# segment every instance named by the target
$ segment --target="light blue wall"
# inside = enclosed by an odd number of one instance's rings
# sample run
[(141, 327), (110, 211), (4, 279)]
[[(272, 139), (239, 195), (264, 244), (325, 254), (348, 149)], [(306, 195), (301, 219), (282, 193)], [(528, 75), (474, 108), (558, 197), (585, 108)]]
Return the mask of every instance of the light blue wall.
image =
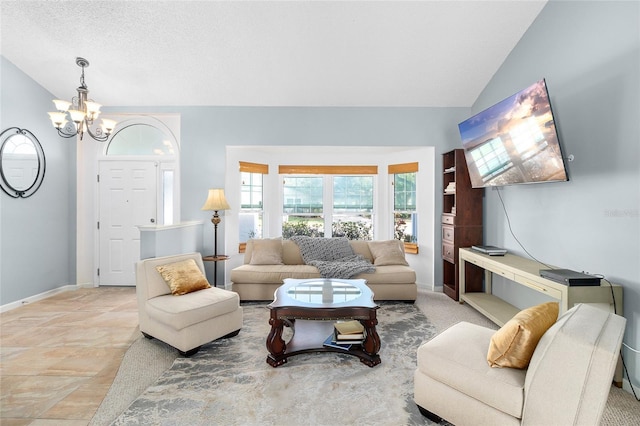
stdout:
[[(624, 286), (624, 312), (628, 322), (624, 341), (631, 346), (640, 349), (640, 199), (640, 2), (585, 1), (581, 2), (551, 1), (544, 9), (478, 99), (473, 108), (475, 113), (507, 97), (541, 78), (546, 79), (564, 153), (575, 155), (575, 161), (568, 163), (570, 182), (508, 187), (501, 190), (485, 190), (485, 243), (504, 247), (520, 255), (526, 254), (511, 235), (498, 195), (502, 195), (515, 235), (527, 250), (540, 260), (560, 267), (602, 275), (611, 281)], [(634, 385), (640, 386), (638, 355), (624, 348), (624, 354)], [(508, 285), (502, 289), (519, 306), (531, 304), (527, 295), (509, 293)]]
[[(181, 171), (182, 221), (199, 220), (208, 224), (212, 213), (199, 210), (205, 200), (208, 188), (224, 186), (225, 160), (225, 146), (257, 146), (261, 145), (300, 146), (434, 146), (436, 150), (436, 189), (441, 187), (441, 154), (459, 141), (457, 124), (469, 115), (469, 108), (323, 108), (307, 107), (303, 108), (287, 107), (187, 107), (143, 108), (111, 107), (113, 111), (134, 113), (169, 112), (181, 114)], [(205, 226), (205, 245), (213, 241), (211, 226)], [(441, 287), (442, 279), (442, 268), (436, 267), (435, 284)], [(435, 248), (435, 259), (441, 259), (441, 245), (436, 241)], [(441, 197), (436, 197), (436, 212), (441, 211)], [(437, 237), (441, 234), (440, 224), (436, 223), (434, 233)], [(219, 234), (219, 240), (223, 239), (224, 219)]]
[(1, 88), (1, 99), (0, 126), (3, 130), (9, 127), (27, 128), (36, 136), (41, 144), (46, 158), (46, 169), (43, 183), (35, 194), (25, 199), (13, 199), (3, 192), (0, 193), (1, 212), (0, 217), (0, 305), (43, 293), (62, 286), (75, 283), (75, 138), (71, 141), (59, 138), (46, 113), (54, 108), (51, 101), (54, 97), (5, 58), (0, 56)]

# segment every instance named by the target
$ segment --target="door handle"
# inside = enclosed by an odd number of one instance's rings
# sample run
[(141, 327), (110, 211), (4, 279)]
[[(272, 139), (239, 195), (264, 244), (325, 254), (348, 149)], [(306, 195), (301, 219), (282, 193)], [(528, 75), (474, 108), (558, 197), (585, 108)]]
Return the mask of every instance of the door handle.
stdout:
[(151, 223), (155, 223), (155, 219), (153, 218), (151, 218), (150, 221)]

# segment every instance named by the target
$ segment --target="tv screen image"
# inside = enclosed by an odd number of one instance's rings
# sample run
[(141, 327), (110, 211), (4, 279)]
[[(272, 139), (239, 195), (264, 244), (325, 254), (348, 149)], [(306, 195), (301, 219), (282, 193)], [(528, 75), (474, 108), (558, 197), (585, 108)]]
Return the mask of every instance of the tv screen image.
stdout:
[(545, 80), (543, 79), (535, 83), (459, 124), (459, 130), (473, 188), (531, 183), (569, 181), (559, 141)]

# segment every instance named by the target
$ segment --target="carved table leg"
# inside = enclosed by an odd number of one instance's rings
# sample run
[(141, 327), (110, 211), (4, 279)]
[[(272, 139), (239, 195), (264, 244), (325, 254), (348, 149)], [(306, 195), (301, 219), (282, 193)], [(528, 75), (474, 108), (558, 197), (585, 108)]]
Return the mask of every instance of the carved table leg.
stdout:
[(363, 343), (363, 347), (364, 351), (368, 354), (373, 355), (377, 354), (380, 349), (381, 344), (380, 339), (375, 327), (377, 324), (377, 319), (362, 321), (365, 328), (366, 337)]
[(282, 337), (284, 321), (278, 318), (275, 310), (271, 310), (271, 317), (269, 321), (271, 329), (266, 341), (266, 346), (269, 353), (266, 362), (273, 367), (276, 367), (285, 363), (287, 359), (283, 357), (286, 350), (286, 344)]

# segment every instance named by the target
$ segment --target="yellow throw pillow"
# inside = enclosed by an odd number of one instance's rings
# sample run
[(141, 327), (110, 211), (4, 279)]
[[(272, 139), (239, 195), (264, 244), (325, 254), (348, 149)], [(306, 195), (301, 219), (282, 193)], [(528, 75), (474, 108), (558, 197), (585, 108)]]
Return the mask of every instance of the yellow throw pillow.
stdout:
[(504, 367), (522, 369), (526, 368), (541, 337), (557, 320), (559, 309), (558, 302), (547, 302), (521, 311), (510, 320), (493, 335), (491, 339), (487, 357), (487, 361), (491, 367)]
[(408, 263), (405, 258), (404, 253), (399, 246), (400, 242), (396, 240), (386, 240), (384, 241), (368, 241), (369, 250), (370, 250), (373, 258), (375, 266), (398, 265), (403, 265), (408, 266)]
[(211, 287), (209, 283), (197, 265), (194, 259), (188, 259), (186, 260), (165, 265), (157, 266), (156, 268), (171, 290), (172, 294), (177, 295), (182, 295), (199, 290)]
[(250, 264), (255, 265), (283, 265), (283, 255), (282, 238), (275, 238), (273, 239), (254, 239), (253, 242)]

